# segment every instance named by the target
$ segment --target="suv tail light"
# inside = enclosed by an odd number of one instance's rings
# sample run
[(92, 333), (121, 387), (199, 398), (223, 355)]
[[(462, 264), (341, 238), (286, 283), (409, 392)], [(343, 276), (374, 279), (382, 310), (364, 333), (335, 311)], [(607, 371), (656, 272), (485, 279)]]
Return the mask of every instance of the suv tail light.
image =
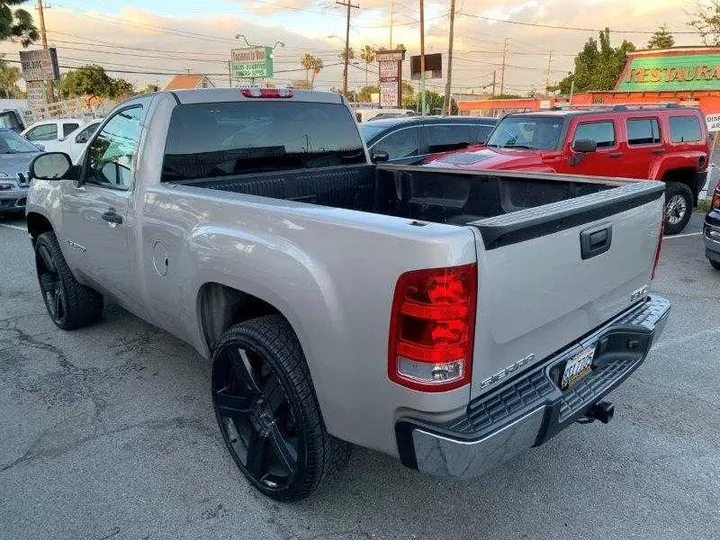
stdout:
[(411, 271), (399, 277), (395, 290), (390, 323), (388, 361), (388, 376), (393, 382), (412, 389), (428, 392), (438, 392), (451, 390), (469, 383), (471, 379), (475, 318), (477, 295), (477, 264), (456, 267)]
[(244, 88), (241, 92), (244, 97), (249, 98), (289, 98), (293, 97), (293, 92), (289, 89), (265, 88)]
[(714, 192), (714, 194), (712, 200), (711, 207), (716, 210), (720, 210), (720, 185), (719, 183)]

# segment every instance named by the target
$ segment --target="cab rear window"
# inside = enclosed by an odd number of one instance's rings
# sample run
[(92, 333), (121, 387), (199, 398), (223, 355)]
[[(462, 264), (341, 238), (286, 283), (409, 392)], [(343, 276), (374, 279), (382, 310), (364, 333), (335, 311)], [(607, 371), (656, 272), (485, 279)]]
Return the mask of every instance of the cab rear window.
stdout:
[(671, 139), (673, 143), (694, 142), (702, 140), (702, 131), (698, 119), (693, 116), (674, 116), (669, 119)]
[(190, 104), (179, 105), (173, 111), (169, 127), (162, 172), (162, 181), (180, 181), (295, 169), (302, 169), (366, 163), (363, 145), (352, 114), (343, 104), (264, 101)]

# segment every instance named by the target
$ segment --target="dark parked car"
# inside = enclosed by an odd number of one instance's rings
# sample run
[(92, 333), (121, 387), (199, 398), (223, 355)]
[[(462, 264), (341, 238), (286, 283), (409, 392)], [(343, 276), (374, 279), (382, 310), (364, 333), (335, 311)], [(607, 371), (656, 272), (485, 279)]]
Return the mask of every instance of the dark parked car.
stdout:
[(711, 208), (705, 219), (704, 232), (704, 239), (706, 250), (706, 256), (714, 268), (720, 270), (720, 182), (715, 190), (711, 205)]
[(360, 124), (360, 130), (372, 156), (387, 154), (390, 162), (408, 164), (421, 163), (424, 159), (440, 153), (464, 148), (468, 146), (485, 142), (497, 123), (497, 119), (484, 117), (423, 117), (388, 118)]

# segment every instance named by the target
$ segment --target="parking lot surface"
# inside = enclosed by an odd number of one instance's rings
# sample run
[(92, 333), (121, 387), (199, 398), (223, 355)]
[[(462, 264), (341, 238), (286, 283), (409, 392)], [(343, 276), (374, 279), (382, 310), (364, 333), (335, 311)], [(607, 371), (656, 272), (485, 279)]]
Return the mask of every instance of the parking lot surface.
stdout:
[(225, 450), (213, 416), (209, 390), (210, 365), (185, 343), (113, 306), (107, 307), (104, 320), (94, 327), (69, 333), (57, 330), (47, 316), (38, 290), (31, 247), (21, 219), (0, 219), (0, 539), (280, 539), (555, 539), (714, 539), (720, 537), (720, 275), (704, 259), (699, 215), (695, 217), (683, 236), (666, 239), (654, 290), (673, 303), (669, 326), (643, 366), (608, 398), (616, 404), (616, 418), (609, 424), (575, 425), (545, 444), (470, 484), (420, 475), (387, 456), (356, 448), (343, 476), (307, 502), (284, 506), (265, 498), (249, 487)]

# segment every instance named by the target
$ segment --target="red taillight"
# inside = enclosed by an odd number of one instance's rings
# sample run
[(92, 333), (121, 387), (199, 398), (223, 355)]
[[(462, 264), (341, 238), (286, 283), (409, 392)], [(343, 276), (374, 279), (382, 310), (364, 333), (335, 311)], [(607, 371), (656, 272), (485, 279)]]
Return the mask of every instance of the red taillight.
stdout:
[(244, 97), (249, 98), (289, 98), (293, 97), (293, 92), (289, 89), (265, 88), (244, 88), (241, 92)]
[(438, 392), (451, 390), (469, 383), (471, 379), (477, 288), (477, 264), (457, 267), (411, 271), (400, 276), (396, 286), (391, 314), (388, 359), (388, 376), (392, 381), (409, 388), (429, 392)]
[(715, 189), (711, 205), (713, 209), (720, 210), (720, 185)]

